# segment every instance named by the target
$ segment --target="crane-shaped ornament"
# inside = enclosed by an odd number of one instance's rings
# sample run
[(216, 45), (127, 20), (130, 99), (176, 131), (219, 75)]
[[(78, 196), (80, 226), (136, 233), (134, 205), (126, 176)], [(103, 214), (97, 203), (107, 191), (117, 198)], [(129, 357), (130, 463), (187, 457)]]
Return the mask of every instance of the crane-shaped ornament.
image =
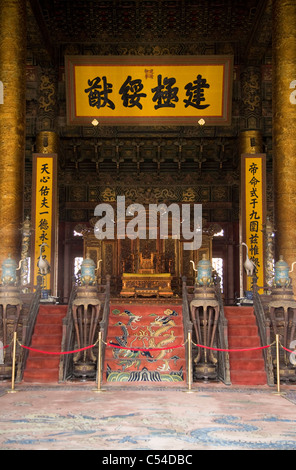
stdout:
[(246, 247), (246, 258), (244, 262), (244, 268), (247, 274), (247, 276), (253, 276), (254, 270), (256, 273), (256, 266), (254, 262), (249, 258), (248, 253), (248, 247), (246, 243), (242, 242), (241, 244)]
[(45, 282), (45, 278), (50, 272), (50, 265), (48, 261), (44, 256), (43, 258), (44, 246), (47, 246), (48, 248), (48, 244), (44, 242), (40, 246), (40, 252), (38, 260), (37, 265), (39, 269), (39, 272), (42, 277), (42, 289), (44, 289), (46, 284)]

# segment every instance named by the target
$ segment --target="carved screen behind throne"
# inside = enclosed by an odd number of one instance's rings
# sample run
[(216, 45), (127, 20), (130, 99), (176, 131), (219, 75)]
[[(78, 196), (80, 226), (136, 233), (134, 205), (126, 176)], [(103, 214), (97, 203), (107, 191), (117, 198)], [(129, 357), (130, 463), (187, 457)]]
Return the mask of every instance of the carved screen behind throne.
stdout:
[(154, 274), (156, 271), (156, 263), (157, 255), (156, 244), (156, 240), (143, 240), (139, 239), (138, 266), (138, 273)]
[(177, 285), (182, 276), (186, 276), (189, 283), (193, 284), (196, 275), (190, 262), (192, 259), (197, 264), (204, 253), (210, 261), (212, 257), (212, 233), (209, 235), (203, 232), (202, 245), (199, 250), (184, 250), (183, 244), (185, 240), (175, 238), (170, 236), (166, 239), (128, 239), (106, 240), (100, 241), (94, 235), (93, 230), (88, 230), (83, 233), (84, 247), (84, 258), (87, 252), (94, 261), (96, 266), (99, 259), (103, 259), (97, 271), (97, 275), (99, 282), (104, 281), (107, 274), (111, 276), (111, 287), (119, 290), (118, 283), (121, 279), (122, 273), (140, 274), (140, 272), (154, 275), (164, 273), (170, 273), (173, 277), (173, 282)]
[(154, 259), (155, 254), (153, 253), (140, 253), (139, 258), (139, 273), (144, 274), (144, 273), (149, 274), (155, 274)]
[(120, 274), (125, 273), (131, 273), (135, 272), (135, 258), (134, 247), (133, 248), (134, 242), (135, 241), (128, 238), (124, 239), (118, 240), (118, 250), (120, 254)]

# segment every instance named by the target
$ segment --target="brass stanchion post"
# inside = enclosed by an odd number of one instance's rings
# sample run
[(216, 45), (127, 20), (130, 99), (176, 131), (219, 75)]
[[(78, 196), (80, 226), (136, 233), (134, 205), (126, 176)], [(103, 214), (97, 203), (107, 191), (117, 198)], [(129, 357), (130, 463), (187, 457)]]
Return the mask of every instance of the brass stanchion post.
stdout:
[(101, 388), (101, 384), (102, 366), (102, 333), (100, 330), (99, 334), (98, 347), (98, 351), (97, 370), (97, 388), (93, 390), (96, 392), (101, 392), (105, 391), (105, 390)]
[(279, 336), (280, 335), (276, 334), (276, 355), (277, 373), (277, 392), (280, 393), (280, 374), (279, 363), (280, 359), (279, 354)]
[(274, 392), (274, 394), (279, 395), (284, 395), (285, 393), (280, 391), (280, 362), (279, 341), (279, 336), (280, 335), (276, 334), (276, 358), (277, 376), (277, 392)]
[(188, 390), (191, 390), (192, 385), (191, 380), (192, 366), (191, 341), (191, 332), (188, 332)]
[(15, 330), (13, 338), (13, 354), (12, 373), (12, 377), (11, 390), (7, 391), (7, 393), (14, 393), (18, 392), (15, 389), (15, 372), (16, 354), (16, 347), (17, 337), (17, 333)]
[(186, 391), (186, 393), (194, 393), (192, 389), (192, 380), (191, 376), (192, 372), (192, 347), (191, 342), (192, 344), (192, 339), (191, 337), (192, 335), (190, 331), (188, 333), (187, 343), (188, 341), (188, 376), (187, 380), (188, 384), (188, 388)]

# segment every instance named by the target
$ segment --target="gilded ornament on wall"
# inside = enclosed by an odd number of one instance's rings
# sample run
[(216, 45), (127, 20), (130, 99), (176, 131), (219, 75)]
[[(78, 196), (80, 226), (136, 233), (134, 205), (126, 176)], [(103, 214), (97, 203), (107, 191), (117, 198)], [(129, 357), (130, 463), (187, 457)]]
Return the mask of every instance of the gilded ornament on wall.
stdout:
[(260, 97), (260, 78), (259, 74), (258, 74), (253, 71), (249, 71), (249, 73), (246, 73), (246, 78), (243, 83), (242, 87), (243, 103), (246, 109), (250, 111), (255, 111), (260, 105), (261, 100)]
[(193, 189), (191, 188), (186, 189), (188, 190), (183, 191), (182, 198), (183, 201), (186, 202), (191, 202), (195, 201), (195, 193)]
[(106, 188), (102, 193), (102, 200), (105, 201), (111, 202), (116, 200), (116, 194), (115, 190), (110, 188)]
[(56, 103), (56, 101), (54, 97), (55, 93), (55, 88), (54, 83), (50, 80), (48, 76), (44, 75), (42, 75), (41, 79), (40, 90), (43, 94), (42, 95), (39, 99), (39, 104), (40, 108), (46, 112), (48, 112), (54, 110), (54, 107)]

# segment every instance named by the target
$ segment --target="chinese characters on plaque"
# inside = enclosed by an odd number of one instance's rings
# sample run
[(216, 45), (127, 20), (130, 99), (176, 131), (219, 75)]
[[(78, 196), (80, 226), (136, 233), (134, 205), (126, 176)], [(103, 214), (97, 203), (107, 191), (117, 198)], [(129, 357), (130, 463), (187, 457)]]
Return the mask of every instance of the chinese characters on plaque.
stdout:
[(196, 125), (199, 118), (204, 118), (207, 123), (213, 125), (230, 125), (231, 114), (232, 66), (233, 61), (231, 56), (142, 57), (133, 57), (67, 56), (66, 61), (67, 115), (69, 124), (90, 125), (92, 119), (97, 118), (100, 124), (114, 125), (121, 124), (141, 124), (145, 125), (168, 124)]
[[(266, 203), (265, 186), (265, 154), (246, 154), (242, 156), (242, 233), (243, 241), (247, 244), (249, 251), (249, 257), (254, 263), (256, 267), (256, 272), (258, 279), (258, 286), (264, 287), (264, 236), (263, 229), (265, 222), (265, 207)], [(250, 290), (252, 283), (252, 279), (247, 278), (247, 289)]]
[[(175, 108), (176, 104), (179, 100), (178, 94), (180, 89), (175, 85), (177, 80), (173, 77), (169, 78), (167, 77), (163, 78), (161, 74), (157, 76), (157, 86), (149, 90), (153, 93), (152, 102), (153, 100), (155, 110), (162, 108)], [(99, 109), (108, 106), (114, 111), (116, 107), (110, 96), (113, 91), (113, 84), (107, 82), (107, 79), (104, 75), (102, 78), (96, 77), (92, 80), (88, 80), (89, 87), (83, 91), (88, 94), (88, 100), (89, 106)], [(140, 109), (144, 109), (141, 101), (147, 97), (147, 93), (140, 93), (144, 87), (141, 79), (132, 80), (132, 76), (128, 76), (124, 83), (120, 88), (118, 93), (121, 95), (122, 105), (131, 108), (136, 106)], [(204, 109), (211, 105), (201, 103), (205, 101), (204, 92), (205, 88), (209, 88), (211, 84), (208, 84), (206, 79), (202, 78), (201, 75), (197, 75), (196, 80), (190, 83), (186, 84), (186, 99), (183, 100), (185, 108), (189, 106), (193, 106), (197, 109)]]
[(37, 277), (40, 273), (37, 265), (40, 254), (43, 258), (47, 260), (51, 266), (50, 273), (46, 275), (45, 283), (44, 287), (49, 290), (53, 290), (54, 262), (54, 255), (56, 248), (56, 222), (55, 218), (56, 210), (56, 194), (57, 190), (56, 179), (56, 154), (47, 155), (41, 154), (33, 154), (33, 191), (32, 206), (33, 232), (32, 272), (35, 287), (37, 283)]

